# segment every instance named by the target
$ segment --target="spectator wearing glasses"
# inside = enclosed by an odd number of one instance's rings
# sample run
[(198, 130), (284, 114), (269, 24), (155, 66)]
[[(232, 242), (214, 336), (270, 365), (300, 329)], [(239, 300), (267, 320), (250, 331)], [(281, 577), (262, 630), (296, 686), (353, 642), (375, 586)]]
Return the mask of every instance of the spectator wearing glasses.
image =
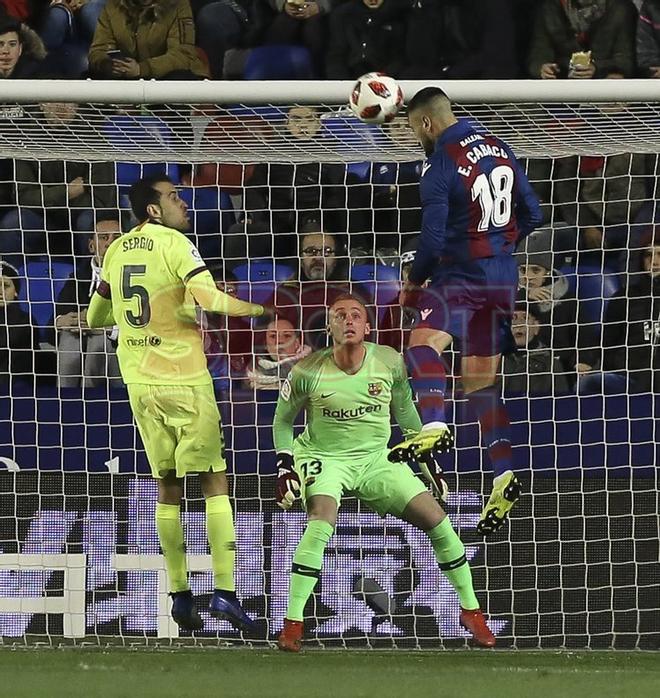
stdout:
[[(347, 257), (342, 255), (343, 249), (335, 235), (325, 230), (318, 217), (308, 220), (301, 226), (298, 265), (298, 272), (294, 277), (278, 286), (275, 292), (273, 303), (284, 317), (290, 321), (294, 328), (302, 330), (308, 344), (315, 350), (327, 346), (326, 316), (327, 310), (339, 296), (346, 293), (349, 287), (349, 270)], [(364, 291), (358, 287), (352, 293), (357, 293), (366, 298)]]

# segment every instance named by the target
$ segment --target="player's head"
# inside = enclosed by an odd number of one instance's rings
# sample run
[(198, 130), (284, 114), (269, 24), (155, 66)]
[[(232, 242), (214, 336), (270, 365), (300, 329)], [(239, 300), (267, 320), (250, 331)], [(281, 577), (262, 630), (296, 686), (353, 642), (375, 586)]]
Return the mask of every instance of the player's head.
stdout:
[(97, 265), (101, 266), (106, 252), (111, 243), (121, 235), (121, 215), (119, 211), (113, 210), (103, 210), (95, 212), (95, 218), (94, 231), (90, 236), (88, 242), (88, 247), (89, 251), (94, 257)]
[(141, 223), (147, 221), (160, 224), (183, 232), (189, 230), (190, 222), (187, 213), (187, 205), (180, 197), (171, 179), (165, 173), (140, 179), (132, 185), (129, 191), (129, 198), (134, 216)]
[(449, 99), (443, 90), (437, 87), (426, 87), (416, 93), (408, 104), (408, 119), (410, 127), (424, 149), (427, 157), (433, 153), (436, 141), (444, 131), (456, 121)]
[(348, 293), (338, 297), (329, 309), (329, 330), (335, 345), (358, 345), (362, 343), (370, 331), (369, 316), (365, 305), (360, 299), (353, 295)]

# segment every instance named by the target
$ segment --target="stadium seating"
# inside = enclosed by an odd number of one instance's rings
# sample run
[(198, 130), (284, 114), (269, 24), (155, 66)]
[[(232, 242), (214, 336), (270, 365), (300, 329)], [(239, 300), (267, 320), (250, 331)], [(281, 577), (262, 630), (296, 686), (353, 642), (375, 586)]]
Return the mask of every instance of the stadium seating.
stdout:
[(33, 261), (26, 264), (19, 272), (19, 276), (25, 278), (25, 283), (21, 284), (20, 292), (18, 298), (22, 310), (32, 316), (40, 331), (40, 339), (46, 340), (48, 335), (47, 330), (51, 330), (54, 321), (55, 303), (65, 283), (75, 270), (71, 264), (61, 262)]
[(310, 79), (315, 77), (311, 56), (308, 50), (302, 46), (290, 45), (272, 45), (253, 48), (247, 59), (243, 76), (245, 80), (271, 80)]
[(233, 271), (238, 281), (238, 296), (242, 299), (257, 303), (265, 303), (273, 297), (277, 285), (291, 278), (293, 270), (290, 266), (267, 259), (251, 261), (234, 267)]
[(600, 266), (580, 265), (576, 267), (564, 267), (560, 270), (565, 276), (569, 284), (569, 288), (576, 296), (580, 302), (580, 312), (582, 320), (592, 323), (602, 323), (609, 299), (620, 290), (621, 284), (619, 274), (604, 272)]

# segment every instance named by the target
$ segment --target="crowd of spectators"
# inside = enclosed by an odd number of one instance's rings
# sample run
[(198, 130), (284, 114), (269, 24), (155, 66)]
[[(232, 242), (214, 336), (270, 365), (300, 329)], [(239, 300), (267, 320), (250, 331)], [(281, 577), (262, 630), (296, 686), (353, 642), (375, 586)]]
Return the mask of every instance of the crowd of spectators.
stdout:
[(580, 79), (639, 76), (660, 78), (660, 2), (651, 0), (451, 0), (183, 0), (1, 0), (0, 5), (0, 73), (3, 78), (64, 75), (122, 79), (149, 78), (183, 79), (269, 77), (349, 79), (376, 69), (402, 78), (493, 79), (528, 77), (545, 79), (566, 78)]
[[(320, 0), (311, 2), (274, 0), (55, 0), (49, 3), (0, 0), (0, 78), (59, 77), (198, 79), (265, 76), (252, 70), (259, 55), (269, 66), (300, 50), (287, 77), (353, 78), (368, 70), (381, 70), (404, 78), (511, 78), (568, 79), (660, 77), (660, 1), (602, 0)], [(168, 171), (189, 196), (194, 237), (223, 291), (277, 305), (282, 314), (268, 327), (199, 313), (210, 370), (220, 386), (238, 385), (254, 390), (274, 390), (296, 360), (327, 344), (327, 307), (349, 288), (370, 305), (372, 339), (402, 350), (414, 318), (398, 305), (397, 291), (411, 261), (420, 224), (419, 180), (422, 163), (334, 163), (313, 161), (242, 164), (167, 165)], [(531, 236), (518, 251), (520, 286), (512, 330), (517, 350), (503, 361), (503, 387), (508, 393), (547, 394), (658, 390), (660, 331), (660, 237), (654, 237), (657, 154), (624, 153), (607, 156), (573, 156), (525, 163), (546, 211), (545, 227)], [(0, 349), (0, 373), (31, 381), (34, 372), (64, 388), (120, 385), (115, 355), (116, 331), (91, 332), (85, 323), (86, 306), (98, 280), (106, 247), (130, 225), (124, 210), (127, 179), (115, 162), (77, 160), (72, 152), (71, 160), (0, 160), (0, 276), (2, 283)], [(323, 134), (323, 113), (312, 106), (295, 106), (274, 124), (265, 117), (224, 112), (207, 116), (206, 139), (221, 138), (231, 125), (233, 138), (276, 132), (288, 146), (311, 151)], [(41, 104), (25, 117), (45, 126), (42, 133), (54, 143), (74, 137), (86, 127), (75, 104)], [(165, 117), (118, 111), (117, 120), (156, 132), (163, 143), (174, 134)], [(53, 313), (25, 303), (38, 295), (34, 279), (42, 273), (51, 295)], [(395, 143), (406, 125), (399, 118), (386, 128)]]

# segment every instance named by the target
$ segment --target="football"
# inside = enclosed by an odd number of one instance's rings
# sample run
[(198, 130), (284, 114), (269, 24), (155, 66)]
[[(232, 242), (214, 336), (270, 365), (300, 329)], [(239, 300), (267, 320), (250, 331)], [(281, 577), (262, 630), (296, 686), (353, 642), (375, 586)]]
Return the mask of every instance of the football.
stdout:
[(382, 73), (373, 72), (361, 76), (355, 84), (351, 93), (349, 103), (352, 111), (362, 122), (382, 124), (391, 121), (396, 115), (403, 104), (404, 98), (402, 90), (395, 79)]

